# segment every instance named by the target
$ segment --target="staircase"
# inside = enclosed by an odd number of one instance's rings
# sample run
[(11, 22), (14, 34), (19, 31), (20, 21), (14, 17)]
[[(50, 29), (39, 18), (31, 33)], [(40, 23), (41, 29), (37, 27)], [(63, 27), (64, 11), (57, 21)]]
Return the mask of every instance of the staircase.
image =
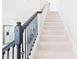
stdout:
[(37, 44), (37, 48), (33, 59), (76, 59), (76, 57), (72, 49), (72, 46), (67, 35), (67, 32), (65, 30), (64, 25), (58, 13), (59, 12), (48, 12), (46, 19), (44, 23), (44, 24), (41, 35), (39, 39), (39, 43)]

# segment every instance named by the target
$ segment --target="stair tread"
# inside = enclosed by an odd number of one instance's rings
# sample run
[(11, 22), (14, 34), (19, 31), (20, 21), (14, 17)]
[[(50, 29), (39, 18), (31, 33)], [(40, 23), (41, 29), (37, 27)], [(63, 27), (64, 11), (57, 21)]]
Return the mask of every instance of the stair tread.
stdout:
[(35, 51), (34, 59), (76, 59), (76, 57), (72, 49), (72, 46), (70, 40), (69, 42), (69, 38), (66, 31), (65, 30), (64, 25), (58, 13), (59, 12), (48, 12), (47, 15), (46, 20), (45, 20), (41, 35), (40, 34), (39, 42), (37, 46), (36, 53)]

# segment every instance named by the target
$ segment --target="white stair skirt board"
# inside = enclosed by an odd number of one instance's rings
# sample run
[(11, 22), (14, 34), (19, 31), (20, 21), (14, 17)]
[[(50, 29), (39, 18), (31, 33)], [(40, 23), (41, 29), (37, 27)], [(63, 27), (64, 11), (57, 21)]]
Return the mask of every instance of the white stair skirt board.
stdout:
[(76, 57), (73, 50), (71, 43), (69, 40), (68, 35), (67, 37), (67, 32), (65, 30), (63, 22), (62, 22), (60, 17), (58, 13), (59, 12), (48, 12), (46, 19), (43, 26), (42, 32), (39, 39), (39, 43), (37, 44), (37, 48), (35, 53), (34, 54), (34, 58), (32, 59), (76, 59)]

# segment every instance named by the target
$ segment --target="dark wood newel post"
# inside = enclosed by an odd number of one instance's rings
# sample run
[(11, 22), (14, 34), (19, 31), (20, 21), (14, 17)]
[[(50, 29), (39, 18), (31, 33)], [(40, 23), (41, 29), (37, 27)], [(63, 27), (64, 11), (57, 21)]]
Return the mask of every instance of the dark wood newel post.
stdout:
[(21, 52), (20, 54), (21, 50), (21, 44), (23, 40), (23, 35), (22, 31), (23, 33), (22, 29), (21, 22), (17, 22), (17, 25), (15, 27), (15, 43), (17, 46), (17, 59), (21, 59)]

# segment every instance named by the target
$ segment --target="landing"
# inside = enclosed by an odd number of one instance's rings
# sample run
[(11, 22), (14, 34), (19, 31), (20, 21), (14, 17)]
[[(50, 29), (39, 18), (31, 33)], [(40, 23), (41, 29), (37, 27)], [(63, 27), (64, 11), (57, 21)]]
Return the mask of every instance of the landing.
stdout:
[(76, 59), (76, 58), (73, 52), (72, 47), (66, 32), (64, 26), (63, 22), (62, 22), (60, 17), (58, 13), (56, 12), (49, 12), (47, 15), (46, 19), (44, 23), (43, 29), (41, 34), (39, 43), (38, 44), (37, 50), (35, 54), (34, 59)]

